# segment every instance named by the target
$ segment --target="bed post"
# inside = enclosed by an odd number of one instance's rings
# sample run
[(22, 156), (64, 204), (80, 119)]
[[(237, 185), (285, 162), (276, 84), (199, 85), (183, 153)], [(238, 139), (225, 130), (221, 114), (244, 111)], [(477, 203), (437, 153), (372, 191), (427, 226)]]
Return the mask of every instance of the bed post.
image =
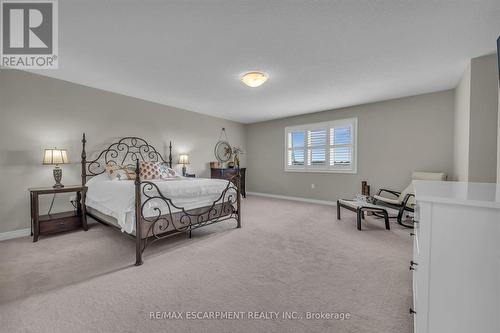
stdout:
[(141, 195), (140, 167), (139, 160), (138, 158), (136, 161), (136, 168), (135, 172), (136, 176), (134, 184), (135, 184), (135, 216), (136, 238), (136, 261), (135, 265), (138, 266), (142, 265), (143, 261), (142, 260), (142, 241), (143, 243), (141, 232), (142, 231), (141, 226), (141, 202), (142, 204)]
[(170, 140), (169, 145), (169, 167), (172, 168), (172, 144)]
[(86, 138), (85, 133), (83, 133), (82, 144), (81, 163), (81, 176), (82, 186), (85, 186), (86, 182), (86, 152), (85, 148), (86, 144)]
[(240, 191), (241, 185), (241, 175), (240, 170), (238, 167), (237, 178), (237, 221), (237, 228), (241, 228), (241, 189)]

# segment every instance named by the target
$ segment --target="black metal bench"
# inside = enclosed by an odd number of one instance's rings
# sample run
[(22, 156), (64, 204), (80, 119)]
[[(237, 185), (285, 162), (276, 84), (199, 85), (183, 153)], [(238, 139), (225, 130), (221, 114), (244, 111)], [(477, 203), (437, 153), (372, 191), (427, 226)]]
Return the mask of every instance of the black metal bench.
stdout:
[(340, 220), (341, 216), (340, 209), (343, 208), (355, 212), (357, 215), (357, 229), (361, 231), (361, 220), (365, 218), (365, 212), (371, 212), (378, 216), (383, 217), (385, 222), (385, 228), (390, 231), (389, 217), (387, 209), (381, 206), (377, 206), (372, 204), (360, 202), (353, 200), (347, 200), (341, 199), (337, 201), (337, 219)]

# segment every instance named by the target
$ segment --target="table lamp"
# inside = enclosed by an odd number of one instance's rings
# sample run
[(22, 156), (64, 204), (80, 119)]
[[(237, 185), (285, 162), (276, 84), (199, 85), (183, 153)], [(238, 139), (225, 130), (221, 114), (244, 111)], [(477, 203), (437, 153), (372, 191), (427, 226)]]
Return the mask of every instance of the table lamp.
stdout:
[(53, 149), (45, 149), (43, 161), (43, 165), (55, 165), (53, 171), (53, 175), (56, 183), (52, 186), (55, 188), (61, 188), (65, 186), (61, 184), (62, 174), (62, 170), (59, 166), (59, 164), (69, 164), (67, 152), (65, 149), (59, 149), (55, 148)]
[(183, 164), (182, 171), (182, 175), (185, 176), (186, 176), (187, 170), (186, 165), (189, 164), (189, 155), (185, 154), (181, 154), (179, 157), (179, 164)]

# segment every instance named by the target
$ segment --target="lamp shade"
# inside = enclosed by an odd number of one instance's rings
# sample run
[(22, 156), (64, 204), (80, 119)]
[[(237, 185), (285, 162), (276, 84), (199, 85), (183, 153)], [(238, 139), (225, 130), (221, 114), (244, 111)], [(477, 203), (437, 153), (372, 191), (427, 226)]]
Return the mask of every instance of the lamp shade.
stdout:
[(181, 154), (179, 157), (179, 164), (189, 164), (189, 155), (185, 154)]
[(68, 158), (67, 151), (64, 149), (58, 149), (54, 148), (56, 149), (45, 149), (44, 153), (43, 164), (46, 165), (52, 165), (65, 164), (69, 163)]

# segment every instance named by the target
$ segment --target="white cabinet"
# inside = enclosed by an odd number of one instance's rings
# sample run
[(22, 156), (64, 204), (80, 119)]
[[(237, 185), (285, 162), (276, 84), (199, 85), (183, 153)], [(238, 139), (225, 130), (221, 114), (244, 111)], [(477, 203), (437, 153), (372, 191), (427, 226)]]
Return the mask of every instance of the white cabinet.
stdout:
[(417, 206), (416, 206), (413, 255), (413, 302), (415, 333), (500, 333), (500, 185), (488, 184), (426, 181), (414, 181)]

